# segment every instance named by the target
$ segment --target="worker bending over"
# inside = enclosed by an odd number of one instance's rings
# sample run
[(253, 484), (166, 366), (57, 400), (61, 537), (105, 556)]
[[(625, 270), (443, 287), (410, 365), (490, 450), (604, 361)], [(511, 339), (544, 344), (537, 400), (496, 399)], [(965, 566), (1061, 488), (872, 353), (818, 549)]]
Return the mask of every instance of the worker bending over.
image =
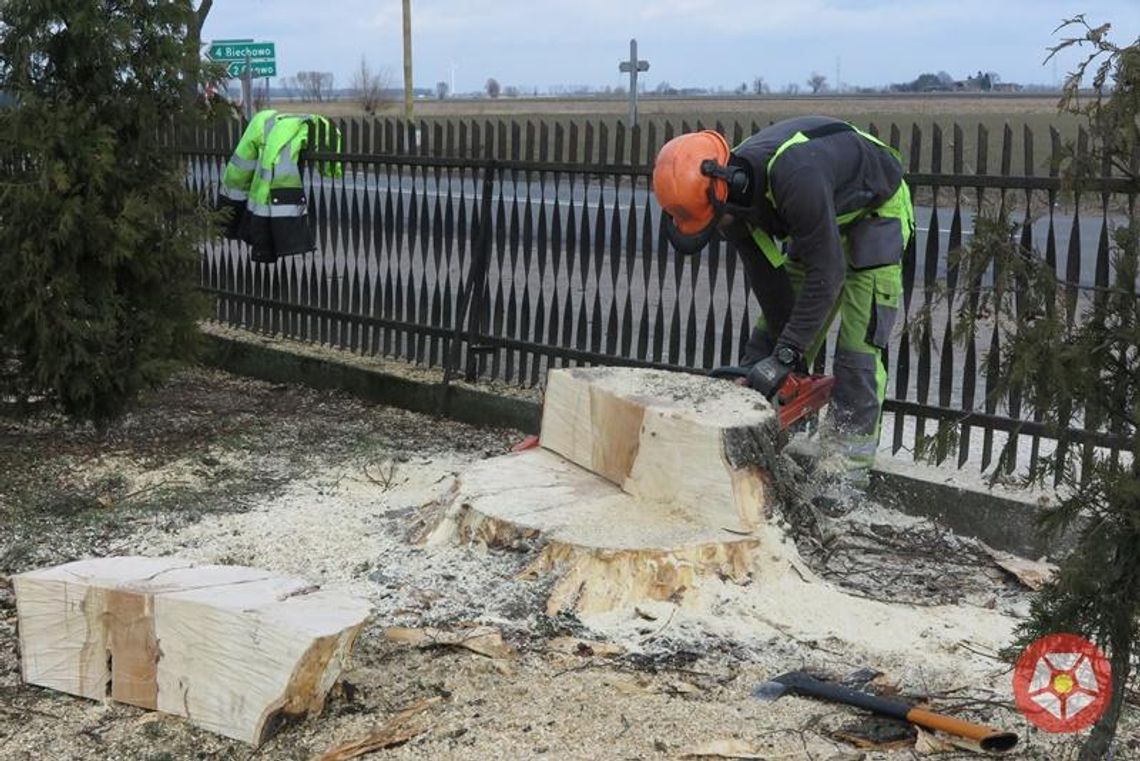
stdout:
[(657, 154), (652, 187), (664, 211), (667, 235), (678, 252), (695, 255), (717, 232), (736, 248), (762, 311), (741, 358), (749, 386), (771, 399), (790, 371), (804, 372), (811, 365), (837, 312), (841, 322), (833, 361), (834, 389), (824, 429), (846, 458), (849, 481), (865, 486), (878, 443), (888, 373), (883, 356), (900, 307), (902, 255), (913, 232), (913, 208), (897, 151), (844, 121), (810, 115), (779, 122), (759, 131), (732, 150), (723, 136), (710, 130), (682, 135), (669, 141)]

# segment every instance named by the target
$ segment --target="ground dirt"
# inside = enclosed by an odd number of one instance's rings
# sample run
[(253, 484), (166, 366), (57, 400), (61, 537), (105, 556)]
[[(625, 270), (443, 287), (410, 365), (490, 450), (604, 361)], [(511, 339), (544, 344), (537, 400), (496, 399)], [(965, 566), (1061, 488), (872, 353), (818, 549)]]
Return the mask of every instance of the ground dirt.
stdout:
[[(1020, 732), (1019, 758), (1075, 758), (1070, 745), (1031, 731), (1011, 705), (1008, 667), (975, 631), (937, 635), (950, 644), (904, 654), (854, 636), (811, 635), (810, 627), (772, 620), (779, 612), (755, 603), (764, 579), (712, 591), (713, 605), (700, 616), (672, 603), (654, 603), (589, 621), (543, 614), (546, 582), (518, 578), (532, 557), (527, 551), (491, 553), (465, 546), (420, 547), (425, 508), (443, 497), (470, 463), (504, 453), (522, 434), (469, 427), (326, 393), (195, 369), (142, 398), (139, 408), (103, 433), (69, 426), (49, 415), (0, 424), (0, 759), (310, 759), (341, 742), (362, 738), (410, 705), (422, 708), (408, 722), (410, 740), (375, 757), (451, 759), (580, 758), (587, 759), (678, 758), (713, 741), (737, 740), (759, 758), (825, 761), (915, 757), (905, 731), (886, 727), (907, 749), (891, 751), (861, 748), (838, 736), (871, 728), (856, 711), (792, 697), (766, 704), (749, 695), (758, 682), (800, 667), (863, 684), (881, 670), (871, 687), (929, 701), (936, 708)], [(2, 576), (79, 558), (114, 554), (174, 554), (196, 561), (248, 564), (306, 577), (325, 587), (363, 596), (375, 607), (353, 661), (322, 715), (287, 727), (259, 750), (206, 733), (181, 720), (120, 705), (96, 703), (20, 684), (14, 599)], [(1027, 593), (986, 561), (974, 543), (931, 525), (869, 505), (827, 522), (825, 544), (805, 553), (814, 573), (853, 596), (889, 601), (897, 616), (887, 627), (955, 608), (1013, 622), (1026, 611)], [(384, 632), (390, 626), (456, 628), (472, 622), (498, 628), (514, 651), (496, 659), (451, 647), (416, 648), (390, 642)], [(622, 652), (608, 657), (560, 645), (559, 636), (611, 642)], [(1129, 708), (1121, 734), (1120, 759), (1140, 752), (1136, 718)], [(941, 758), (970, 757), (954, 750)]]

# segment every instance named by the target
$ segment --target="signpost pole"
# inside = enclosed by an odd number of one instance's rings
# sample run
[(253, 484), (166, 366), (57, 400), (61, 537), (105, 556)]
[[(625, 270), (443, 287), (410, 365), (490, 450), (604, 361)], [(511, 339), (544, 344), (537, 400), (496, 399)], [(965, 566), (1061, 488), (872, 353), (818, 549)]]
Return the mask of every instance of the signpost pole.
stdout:
[(247, 123), (252, 120), (253, 113), (252, 92), (252, 68), (250, 56), (247, 54), (245, 58), (245, 67), (242, 76), (242, 85), (243, 107), (245, 118)]

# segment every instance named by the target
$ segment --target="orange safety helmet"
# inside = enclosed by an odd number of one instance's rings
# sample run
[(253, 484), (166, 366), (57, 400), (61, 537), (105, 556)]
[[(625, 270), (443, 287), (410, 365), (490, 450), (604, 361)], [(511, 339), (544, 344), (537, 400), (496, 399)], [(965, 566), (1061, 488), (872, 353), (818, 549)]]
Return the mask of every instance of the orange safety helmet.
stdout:
[(653, 190), (662, 208), (671, 218), (678, 232), (686, 236), (697, 235), (711, 225), (717, 215), (717, 205), (726, 201), (728, 196), (728, 184), (704, 172), (701, 165), (706, 161), (713, 160), (718, 168), (727, 165), (730, 151), (726, 138), (712, 129), (678, 136), (667, 142), (658, 153), (652, 178)]

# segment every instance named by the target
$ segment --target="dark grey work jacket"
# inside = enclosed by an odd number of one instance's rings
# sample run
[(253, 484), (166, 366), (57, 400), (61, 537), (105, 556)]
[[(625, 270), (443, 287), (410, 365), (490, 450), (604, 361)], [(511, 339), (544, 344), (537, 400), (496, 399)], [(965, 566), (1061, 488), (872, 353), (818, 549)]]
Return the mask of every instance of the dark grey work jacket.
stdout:
[[(832, 131), (845, 123), (827, 117), (807, 116), (781, 121), (756, 133), (731, 152), (730, 165), (742, 167), (751, 174), (750, 188), (746, 198), (729, 198), (729, 210), (737, 221), (721, 229), (724, 236), (739, 250), (752, 288), (764, 312), (772, 336), (803, 351), (821, 331), (840, 292), (848, 266), (842, 246), (837, 216), (864, 209), (873, 209), (891, 197), (899, 187), (904, 168), (889, 151), (852, 131)], [(788, 257), (801, 264), (806, 278), (798, 298), (794, 297), (786, 269), (773, 267), (750, 234), (748, 224), (766, 231), (774, 238), (789, 239)], [(785, 148), (767, 174), (768, 162), (780, 146), (798, 132), (825, 134)], [(859, 251), (852, 251), (852, 266), (860, 269)], [(767, 198), (770, 183), (775, 205)]]

